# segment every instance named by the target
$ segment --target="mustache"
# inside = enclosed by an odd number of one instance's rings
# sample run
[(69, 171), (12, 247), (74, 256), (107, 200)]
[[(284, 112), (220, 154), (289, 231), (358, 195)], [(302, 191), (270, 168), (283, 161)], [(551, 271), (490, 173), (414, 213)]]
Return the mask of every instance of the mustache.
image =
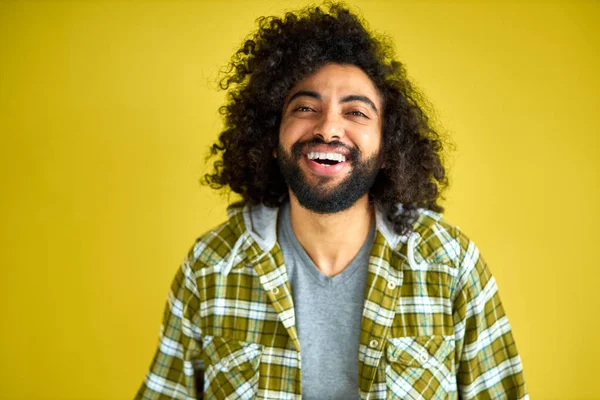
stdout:
[(346, 158), (348, 161), (357, 160), (360, 154), (359, 150), (355, 147), (349, 146), (337, 140), (328, 142), (318, 137), (316, 137), (311, 139), (300, 142), (297, 142), (293, 144), (291, 149), (291, 153), (295, 159), (299, 159), (302, 155), (304, 150), (308, 147), (315, 145), (323, 145), (328, 146), (332, 150), (343, 148), (347, 150), (349, 154)]

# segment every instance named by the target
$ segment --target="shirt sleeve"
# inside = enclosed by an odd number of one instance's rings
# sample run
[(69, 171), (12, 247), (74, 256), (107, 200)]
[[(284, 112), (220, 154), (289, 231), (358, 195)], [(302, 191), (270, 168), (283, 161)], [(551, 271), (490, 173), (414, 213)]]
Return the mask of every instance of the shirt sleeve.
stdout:
[(506, 399), (510, 400), (528, 399), (521, 362), (507, 317), (501, 303), (496, 282), (485, 262), (481, 257), (477, 248), (470, 240), (465, 239), (466, 246), (461, 260), (457, 284), (454, 294), (454, 312), (453, 316), (455, 329), (457, 377), (458, 391), (461, 399)]
[(200, 358), (202, 347), (202, 334), (197, 323), (199, 303), (197, 284), (187, 258), (179, 269), (171, 286), (161, 325), (158, 348), (145, 379), (135, 398), (136, 400), (189, 399), (202, 398), (202, 387), (203, 373)]

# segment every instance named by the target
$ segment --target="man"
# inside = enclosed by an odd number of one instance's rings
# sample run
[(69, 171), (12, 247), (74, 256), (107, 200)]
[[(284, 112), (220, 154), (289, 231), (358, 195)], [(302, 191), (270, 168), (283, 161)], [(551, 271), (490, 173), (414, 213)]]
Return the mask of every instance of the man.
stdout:
[(229, 221), (198, 238), (174, 280), (164, 316), (159, 347), (137, 399), (179, 398), (360, 399), (522, 399), (527, 398), (521, 363), (497, 291), (496, 284), (474, 244), (456, 228), (441, 219), (438, 197), (447, 180), (440, 156), (443, 145), (419, 104), (419, 96), (407, 79), (402, 65), (395, 60), (390, 45), (369, 33), (357, 17), (341, 6), (331, 4), (327, 9), (311, 8), (281, 18), (261, 18), (257, 33), (233, 56), (231, 72), (221, 83), (230, 93), (224, 109), (225, 127), (211, 153), (221, 155), (212, 174), (206, 175), (206, 182), (216, 188), (229, 187), (243, 199), (229, 208)]

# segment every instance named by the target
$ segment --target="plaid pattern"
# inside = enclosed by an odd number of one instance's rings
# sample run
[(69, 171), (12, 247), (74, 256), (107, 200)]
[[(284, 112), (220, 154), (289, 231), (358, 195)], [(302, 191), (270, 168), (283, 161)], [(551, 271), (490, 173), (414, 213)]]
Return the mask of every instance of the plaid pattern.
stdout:
[[(448, 224), (436, 213), (422, 210), (410, 236), (396, 236), (381, 215), (377, 215), (377, 231), (370, 255), (359, 350), (359, 396), (365, 399), (528, 399), (520, 361), (508, 321), (498, 296), (496, 283), (474, 244), (455, 227)], [(147, 376), (136, 397), (140, 400), (212, 398), (219, 399), (301, 399), (300, 346), (295, 325), (294, 306), (281, 250), (276, 242), (266, 252), (260, 238), (270, 236), (261, 231), (251, 235), (247, 228), (250, 209), (230, 208), (229, 221), (199, 238), (184, 261), (173, 282), (164, 316), (159, 346)], [(270, 234), (275, 235), (276, 209), (270, 229)]]

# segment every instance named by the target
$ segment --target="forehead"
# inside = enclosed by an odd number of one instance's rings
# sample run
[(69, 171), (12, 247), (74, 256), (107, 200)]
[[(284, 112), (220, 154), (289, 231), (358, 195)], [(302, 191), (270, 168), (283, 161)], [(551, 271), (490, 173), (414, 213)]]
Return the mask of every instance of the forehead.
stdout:
[(381, 104), (379, 93), (374, 83), (363, 70), (353, 65), (326, 64), (314, 73), (306, 77), (300, 81), (292, 88), (288, 94), (288, 98), (300, 90), (310, 90), (315, 91), (324, 96), (334, 95), (332, 96), (359, 95), (366, 95), (378, 104)]

